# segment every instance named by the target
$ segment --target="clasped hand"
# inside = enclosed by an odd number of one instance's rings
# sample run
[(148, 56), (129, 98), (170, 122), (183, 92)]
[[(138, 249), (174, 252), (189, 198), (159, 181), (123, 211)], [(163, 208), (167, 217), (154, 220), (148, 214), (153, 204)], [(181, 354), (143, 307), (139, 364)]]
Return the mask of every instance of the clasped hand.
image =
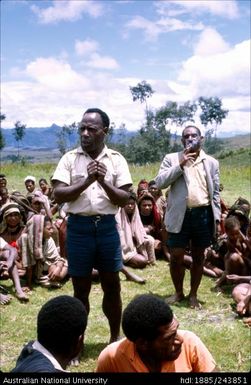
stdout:
[(87, 167), (88, 178), (90, 179), (93, 184), (94, 181), (98, 181), (100, 183), (102, 183), (103, 182), (107, 171), (107, 167), (101, 162), (95, 160), (91, 162), (90, 162)]

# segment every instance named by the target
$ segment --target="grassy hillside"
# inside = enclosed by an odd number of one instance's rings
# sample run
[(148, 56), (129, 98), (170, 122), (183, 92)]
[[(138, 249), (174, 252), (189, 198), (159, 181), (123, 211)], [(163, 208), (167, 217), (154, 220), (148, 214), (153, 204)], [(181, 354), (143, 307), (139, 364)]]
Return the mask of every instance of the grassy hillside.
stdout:
[(233, 137), (223, 139), (224, 146), (225, 148), (229, 148), (235, 150), (241, 148), (250, 148), (251, 142), (251, 138), (250, 134), (246, 134), (244, 135), (237, 135)]

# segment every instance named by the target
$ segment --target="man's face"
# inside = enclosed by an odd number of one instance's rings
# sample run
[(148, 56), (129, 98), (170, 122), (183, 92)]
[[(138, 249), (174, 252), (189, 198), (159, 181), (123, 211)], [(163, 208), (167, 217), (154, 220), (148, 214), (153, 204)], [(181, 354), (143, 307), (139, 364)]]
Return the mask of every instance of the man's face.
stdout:
[(153, 208), (153, 202), (149, 199), (149, 200), (147, 199), (143, 200), (140, 204), (140, 213), (144, 216), (150, 216), (152, 212)]
[(199, 134), (198, 130), (194, 127), (187, 127), (184, 131), (182, 136), (181, 141), (185, 149), (191, 146), (191, 152), (195, 152), (199, 150), (201, 148), (202, 140), (203, 139)]
[(182, 342), (183, 344), (183, 339), (177, 332), (179, 324), (177, 320), (173, 317), (172, 323), (159, 327), (159, 336), (149, 343), (148, 351), (149, 349), (149, 355), (154, 357), (160, 361), (172, 361), (177, 359), (181, 352)]
[(85, 113), (79, 127), (79, 131), (80, 135), (82, 149), (89, 154), (95, 153), (101, 151), (103, 147), (105, 134), (107, 133), (107, 128), (103, 128), (103, 123), (101, 117), (98, 113)]

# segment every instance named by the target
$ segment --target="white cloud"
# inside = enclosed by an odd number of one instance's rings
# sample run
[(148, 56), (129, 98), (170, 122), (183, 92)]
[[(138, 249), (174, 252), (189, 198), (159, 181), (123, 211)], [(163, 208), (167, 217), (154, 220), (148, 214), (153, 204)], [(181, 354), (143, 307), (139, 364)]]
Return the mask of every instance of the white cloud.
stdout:
[(126, 24), (126, 30), (135, 29), (140, 29), (144, 31), (146, 35), (146, 38), (150, 40), (155, 40), (161, 32), (161, 31), (160, 27), (153, 22), (144, 18), (145, 17), (139, 16), (135, 16), (133, 19)]
[(33, 78), (37, 82), (45, 86), (50, 90), (56, 91), (75, 88), (77, 83), (79, 87), (84, 88), (90, 84), (89, 80), (74, 71), (69, 64), (63, 61), (58, 60), (54, 58), (37, 58), (36, 60), (29, 63), (26, 68), (26, 74)]
[(234, 95), (246, 95), (250, 94), (250, 40), (236, 45), (226, 52), (203, 56), (195, 55), (191, 57), (183, 63), (183, 67), (178, 78), (178, 83), (181, 83), (189, 88), (190, 92), (193, 97), (196, 97), (203, 94), (204, 96), (211, 95), (223, 96), (231, 94)]
[[(213, 96), (221, 97), (223, 103), (223, 107), (230, 110), (228, 117), (223, 122), (218, 131), (224, 132), (241, 130), (249, 133), (250, 127), (250, 39), (230, 48), (225, 52), (226, 47), (223, 43), (223, 52), (217, 53), (218, 48), (216, 43), (216, 53), (199, 55), (194, 55), (184, 62), (182, 68), (176, 81), (168, 82), (169, 87), (179, 96), (183, 96), (183, 100), (192, 100), (202, 96), (208, 97)], [(196, 53), (199, 46), (195, 46)]]
[(97, 18), (103, 14), (103, 8), (102, 4), (96, 1), (88, 0), (80, 0), (82, 1), (74, 0), (53, 0), (53, 5), (47, 8), (42, 8), (35, 5), (31, 5), (31, 9), (38, 17), (39, 21), (43, 24), (56, 23), (62, 21), (75, 21), (81, 19), (83, 14), (87, 14), (91, 17)]
[(15, 81), (3, 82), (2, 87), (2, 110), (6, 115), (6, 119), (3, 126), (7, 128), (12, 128), (16, 120), (20, 120), (25, 123), (29, 127), (39, 127), (50, 126), (53, 122), (60, 125), (69, 124), (75, 121), (80, 121), (84, 110), (90, 107), (99, 107), (105, 110), (113, 121), (119, 126), (122, 122), (126, 123), (127, 127), (131, 129), (138, 129), (143, 118), (144, 112), (143, 108), (132, 101), (128, 84), (134, 84), (136, 81), (128, 82), (124, 82), (119, 79), (113, 77), (110, 73), (93, 71), (91, 69), (83, 74), (77, 72), (73, 70), (69, 63), (62, 62), (54, 58), (38, 58), (26, 66), (26, 73), (29, 78), (27, 81)]
[(115, 59), (109, 56), (102, 56), (97, 53), (94, 53), (90, 55), (90, 59), (84, 63), (83, 64), (89, 67), (97, 69), (104, 69), (109, 70), (118, 69), (119, 67), (119, 65)]
[(78, 56), (84, 56), (85, 60), (79, 63), (83, 66), (85, 66), (90, 67), (96, 69), (102, 69), (111, 70), (118, 69), (119, 65), (115, 59), (109, 56), (104, 56), (100, 55), (97, 51), (99, 50), (99, 45), (97, 41), (89, 39), (85, 39), (87, 40), (81, 41), (77, 40), (75, 43), (75, 50)]
[(77, 40), (75, 43), (75, 50), (78, 56), (85, 56), (98, 50), (99, 46), (98, 42), (94, 40), (90, 39), (85, 39), (87, 40), (81, 41)]
[(127, 23), (125, 27), (127, 31), (134, 29), (140, 29), (145, 32), (146, 40), (156, 40), (160, 34), (180, 30), (202, 30), (204, 27), (201, 22), (197, 23), (184, 22), (181, 20), (173, 18), (161, 18), (154, 22), (147, 19), (141, 16), (136, 16)]
[(208, 12), (214, 15), (219, 16), (230, 19), (234, 19), (239, 17), (238, 3), (234, 0), (192, 0), (170, 0), (166, 1), (160, 1), (155, 3), (156, 9), (157, 7), (157, 12), (161, 15), (175, 16), (188, 13), (193, 15), (197, 14), (208, 13)]
[(229, 50), (229, 45), (215, 29), (211, 28), (205, 28), (205, 29), (200, 35), (194, 51), (195, 55), (204, 56), (225, 52)]

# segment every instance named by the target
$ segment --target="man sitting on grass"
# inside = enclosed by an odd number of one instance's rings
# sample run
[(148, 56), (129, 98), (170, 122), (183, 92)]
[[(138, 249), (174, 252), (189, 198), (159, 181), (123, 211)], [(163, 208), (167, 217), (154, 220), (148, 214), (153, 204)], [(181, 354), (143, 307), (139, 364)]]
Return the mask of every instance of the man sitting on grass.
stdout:
[(44, 304), (38, 314), (37, 321), (37, 340), (29, 342), (23, 349), (12, 372), (19, 373), (54, 372), (63, 372), (73, 357), (78, 355), (83, 345), (84, 332), (87, 324), (87, 314), (83, 305), (80, 300), (66, 295), (62, 295), (49, 300), (48, 302)]
[(185, 330), (178, 330), (179, 323), (173, 315), (172, 311), (168, 304), (162, 299), (152, 294), (143, 294), (132, 300), (123, 312), (122, 321), (122, 327), (126, 338), (108, 345), (101, 353), (98, 359), (97, 372), (211, 372), (215, 370), (215, 362), (211, 354), (201, 340), (192, 332)]

